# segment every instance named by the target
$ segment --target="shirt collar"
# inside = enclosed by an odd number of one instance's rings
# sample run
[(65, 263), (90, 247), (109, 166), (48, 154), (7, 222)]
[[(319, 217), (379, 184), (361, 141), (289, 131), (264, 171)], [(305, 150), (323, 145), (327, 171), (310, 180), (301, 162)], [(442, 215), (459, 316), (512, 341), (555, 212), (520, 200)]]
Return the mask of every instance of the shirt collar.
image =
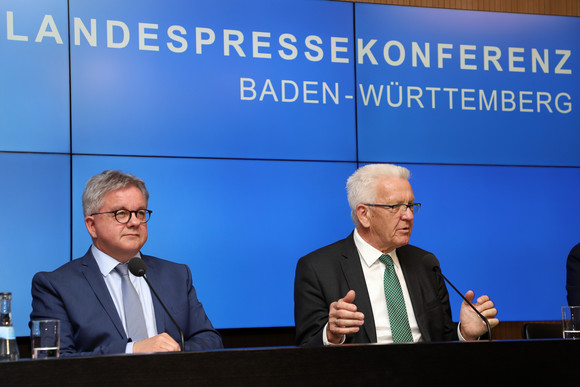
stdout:
[[(93, 244), (91, 247), (91, 251), (103, 276), (106, 277), (120, 262), (108, 255), (101, 251)], [(135, 256), (140, 258), (140, 252)]]
[[(381, 251), (375, 248), (365, 241), (359, 234), (357, 228), (354, 231), (354, 241), (358, 251), (361, 258), (366, 264), (369, 267), (373, 265), (383, 254)], [(388, 253), (391, 257), (395, 266), (399, 266), (399, 261), (396, 253), (396, 249)]]

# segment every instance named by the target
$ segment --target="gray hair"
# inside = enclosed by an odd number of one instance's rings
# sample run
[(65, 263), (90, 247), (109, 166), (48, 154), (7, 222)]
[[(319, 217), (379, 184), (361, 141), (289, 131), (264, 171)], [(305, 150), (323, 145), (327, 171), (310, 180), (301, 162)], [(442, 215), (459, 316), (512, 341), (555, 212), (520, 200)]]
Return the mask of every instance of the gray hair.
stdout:
[(357, 205), (361, 203), (374, 203), (377, 193), (377, 180), (383, 178), (399, 178), (409, 180), (410, 176), (410, 171), (406, 168), (391, 164), (369, 164), (357, 169), (349, 178), (346, 185), (348, 202), (351, 210), (351, 217), (356, 227), (360, 226), (356, 211)]
[(143, 180), (130, 174), (114, 170), (107, 170), (88, 179), (82, 198), (83, 212), (85, 217), (91, 214), (99, 211), (103, 204), (105, 196), (110, 192), (130, 186), (135, 186), (141, 191), (147, 203), (150, 196), (146, 188)]

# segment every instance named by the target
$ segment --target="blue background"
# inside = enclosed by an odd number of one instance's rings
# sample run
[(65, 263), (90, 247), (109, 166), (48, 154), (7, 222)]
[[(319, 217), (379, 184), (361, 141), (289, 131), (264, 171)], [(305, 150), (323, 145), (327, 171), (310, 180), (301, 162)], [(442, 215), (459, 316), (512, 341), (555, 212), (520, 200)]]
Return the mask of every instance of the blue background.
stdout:
[[(0, 0), (0, 51), (1, 55), (0, 66), (0, 151), (63, 152), (70, 152), (69, 101), (67, 31), (67, 10), (65, 1), (57, 0), (36, 1), (32, 0)], [(46, 37), (38, 44), (35, 40), (45, 14), (52, 15), (56, 24), (63, 27), (59, 31), (63, 44), (57, 44), (54, 38)], [(13, 32), (16, 36), (28, 36), (28, 42), (7, 40), (7, 11), (13, 12)]]
[[(72, 2), (71, 11), (89, 25), (89, 18), (97, 18), (98, 44), (96, 48), (85, 44), (72, 47), (72, 96), (76, 102), (73, 106), (73, 152), (82, 153), (288, 159), (333, 160), (355, 160), (355, 139), (354, 100), (343, 100), (338, 104), (309, 104), (281, 102), (281, 80), (291, 80), (300, 86), (305, 81), (340, 83), (343, 93), (354, 94), (354, 63), (334, 65), (330, 61), (330, 36), (346, 37), (352, 42), (352, 5), (327, 2), (278, 2), (274, 11), (269, 1), (239, 2), (234, 1), (200, 2), (171, 1), (140, 3), (137, 15), (132, 7), (117, 7), (117, 0), (100, 2)], [(122, 20), (129, 27), (133, 36), (125, 49), (106, 48), (105, 38), (105, 20)], [(160, 45), (160, 52), (138, 51), (136, 23), (152, 21), (159, 25), (158, 40), (147, 42)], [(272, 81), (278, 100), (266, 95), (263, 102), (240, 100), (240, 78), (254, 78), (258, 99), (267, 78)], [(165, 48), (165, 30), (174, 23), (187, 29), (188, 49), (179, 55)], [(310, 62), (302, 56), (304, 39), (311, 34), (324, 38), (322, 47), (327, 54), (320, 62)], [(240, 30), (245, 36), (241, 46), (247, 57), (241, 57), (232, 49), (229, 57), (223, 54), (223, 29)], [(281, 59), (278, 55), (278, 36), (284, 33), (293, 33), (297, 40), (298, 58), (294, 60)], [(252, 58), (252, 31), (270, 32), (271, 47), (260, 50), (272, 54), (272, 59)], [(215, 44), (203, 47), (203, 54), (195, 54), (195, 27), (211, 28), (215, 33)], [(322, 88), (312, 87), (320, 92), (314, 99), (322, 100)]]
[[(580, 81), (577, 75), (578, 61), (575, 54), (580, 48), (580, 24), (577, 18), (494, 13), (360, 4), (356, 4), (356, 36), (367, 44), (371, 38), (378, 40), (372, 49), (378, 63), (374, 66), (366, 57), (363, 64), (357, 66), (357, 82), (366, 88), (369, 84), (384, 85), (383, 100), (378, 108), (373, 102), (366, 107), (359, 98), (358, 111), (359, 159), (371, 162), (390, 160), (399, 162), (521, 165), (580, 166), (580, 153), (576, 150), (580, 142), (579, 117), (575, 109), (566, 114), (558, 113), (551, 102), (553, 114), (544, 109), (538, 114), (535, 103), (526, 104), (524, 108), (533, 108), (534, 112), (502, 111), (500, 102), (497, 111), (462, 110), (458, 92), (454, 93), (453, 110), (449, 109), (448, 94), (440, 90), (436, 108), (431, 108), (431, 94), (424, 89), (430, 87), (484, 90), (488, 97), (493, 90), (510, 90), (517, 95), (520, 91), (549, 92), (553, 100), (560, 91), (570, 94), (573, 104), (579, 99)], [(407, 86), (421, 87), (423, 91), (423, 109), (413, 102), (411, 108), (406, 108), (406, 97), (401, 107), (393, 108), (386, 104), (386, 87), (395, 81), (406, 90)], [(383, 58), (383, 46), (389, 41), (399, 41), (405, 48), (406, 58), (401, 66), (389, 66)], [(424, 51), (424, 43), (430, 43), (431, 65), (426, 69), (419, 60), (416, 68), (412, 66), (411, 42), (417, 42)], [(487, 72), (483, 65), (483, 46), (494, 46), (501, 49), (500, 65), (504, 71), (497, 71), (493, 65)], [(531, 49), (537, 49), (543, 56), (543, 50), (548, 48), (550, 73), (532, 72)], [(526, 68), (526, 72), (508, 72), (508, 47), (524, 48), (524, 61), (515, 65)], [(466, 63), (477, 65), (477, 70), (460, 70), (460, 45), (474, 45), (477, 49), (468, 51), (477, 58)], [(572, 74), (554, 74), (554, 69), (561, 58), (554, 50), (570, 50), (572, 54), (563, 67), (572, 70)], [(438, 68), (437, 47), (438, 43), (453, 44), (453, 49), (444, 50), (452, 55), (452, 59), (445, 59), (443, 68)], [(405, 138), (394, 147), (385, 148), (395, 138)], [(398, 59), (399, 49), (391, 48), (391, 58)], [(476, 98), (469, 105), (478, 106), (477, 93), (471, 93)], [(393, 92), (393, 101), (398, 101), (398, 93)]]
[[(450, 60), (441, 72), (432, 56), (432, 69), (387, 66), (374, 49), (379, 65), (356, 65), (353, 19), (357, 38), (387, 40), (464, 44), (570, 49), (574, 52), (566, 67), (575, 66), (580, 33), (577, 18), (454, 11), (321, 1), (271, 1), (159, 2), (70, 0), (70, 18), (80, 17), (88, 27), (93, 17), (97, 24), (97, 47), (91, 47), (82, 36), (80, 45), (71, 44), (69, 68), (67, 1), (0, 1), (0, 51), (4, 60), (0, 61), (0, 205), (0, 291), (12, 291), (16, 335), (26, 335), (30, 304), (30, 281), (35, 271), (51, 270), (85, 253), (91, 242), (84, 226), (80, 198), (88, 177), (107, 169), (120, 169), (144, 178), (151, 194), (150, 207), (153, 211), (145, 253), (189, 264), (202, 303), (217, 328), (293, 326), (293, 290), (295, 264), (302, 255), (347, 236), (352, 230), (345, 189), (346, 180), (361, 162), (395, 162), (410, 168), (415, 196), (424, 206), (416, 219), (411, 242), (437, 254), (445, 274), (462, 290), (488, 294), (496, 301), (501, 321), (559, 320), (559, 307), (565, 304), (565, 259), (571, 247), (580, 241), (577, 223), (580, 207), (576, 200), (580, 187), (578, 116), (574, 109), (571, 114), (519, 113), (376, 108), (362, 105), (359, 84), (386, 84), (394, 79), (404, 85), (554, 91), (567, 90), (575, 101), (580, 87), (577, 75), (565, 76), (454, 70)], [(258, 96), (266, 78), (278, 88), (281, 80), (339, 83), (340, 103), (314, 104), (240, 100), (239, 77), (256, 79)], [(106, 48), (106, 20), (122, 20), (132, 32), (128, 47), (122, 49)], [(224, 56), (220, 39), (224, 28), (244, 32), (246, 57)], [(157, 23), (159, 52), (138, 51), (137, 23)], [(188, 50), (180, 54), (167, 50), (165, 30), (172, 24), (187, 28)], [(272, 59), (251, 58), (251, 31), (270, 32)], [(61, 46), (48, 37), (41, 43), (33, 42), (45, 13), (53, 16), (63, 41)], [(298, 59), (287, 61), (277, 56), (277, 37), (284, 32), (297, 37)], [(311, 34), (322, 37), (325, 57), (319, 62), (304, 60), (304, 39)], [(348, 63), (330, 62), (330, 37), (348, 38)], [(195, 27), (211, 28), (216, 34), (216, 43), (195, 54)], [(5, 11), (14, 11), (15, 33), (29, 36), (29, 42), (7, 41)], [(460, 300), (451, 294), (454, 316), (457, 320)]]

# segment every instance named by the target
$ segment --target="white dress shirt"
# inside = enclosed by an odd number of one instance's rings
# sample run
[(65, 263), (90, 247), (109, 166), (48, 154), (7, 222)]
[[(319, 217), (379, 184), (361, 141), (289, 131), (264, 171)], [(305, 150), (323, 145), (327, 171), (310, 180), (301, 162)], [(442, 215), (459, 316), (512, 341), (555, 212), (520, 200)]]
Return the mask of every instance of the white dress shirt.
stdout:
[[(354, 241), (358, 251), (373, 312), (377, 338), (377, 343), (393, 343), (392, 335), (385, 294), (384, 289), (384, 273), (386, 266), (379, 259), (383, 253), (372, 246), (362, 239), (357, 230), (355, 228), (354, 235)], [(396, 274), (399, 280), (401, 287), (414, 343), (423, 340), (416, 320), (408, 290), (402, 270), (395, 250), (388, 253), (392, 258)]]
[[(379, 260), (380, 256), (384, 254), (366, 242), (355, 228), (354, 233), (354, 241), (359, 255), (374, 318), (377, 339), (377, 343), (393, 343), (392, 334), (384, 290), (384, 272), (386, 265)], [(388, 253), (393, 260), (395, 271), (400, 283), (406, 308), (414, 343), (423, 341), (416, 319), (405, 279), (395, 250)], [(328, 322), (323, 331), (323, 345), (334, 345), (328, 341), (326, 333)], [(460, 332), (460, 326), (458, 325), (457, 330), (460, 341), (465, 341)], [(344, 343), (345, 339), (344, 337), (340, 344)]]
[[(104, 253), (92, 244), (91, 251), (97, 263), (102, 274), (108, 289), (126, 332), (127, 330), (123, 301), (121, 276), (115, 269), (120, 262)], [(148, 335), (148, 337), (152, 337), (158, 334), (156, 326), (156, 322), (151, 292), (148, 285), (142, 277), (136, 277), (129, 272), (129, 277), (139, 296), (143, 309)], [(132, 353), (133, 346), (133, 342), (127, 344), (126, 353)], [(136, 256), (140, 258), (139, 252)]]

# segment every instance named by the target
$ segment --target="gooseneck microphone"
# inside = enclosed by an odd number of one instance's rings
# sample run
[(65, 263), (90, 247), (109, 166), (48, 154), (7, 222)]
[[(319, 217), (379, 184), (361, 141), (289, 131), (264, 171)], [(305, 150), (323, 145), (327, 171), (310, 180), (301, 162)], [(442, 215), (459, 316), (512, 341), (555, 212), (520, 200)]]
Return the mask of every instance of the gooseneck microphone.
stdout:
[(156, 292), (149, 282), (146, 276), (145, 276), (147, 269), (145, 262), (141, 258), (134, 257), (129, 260), (128, 265), (128, 269), (134, 276), (139, 277), (143, 277), (150, 289), (153, 293), (169, 317), (177, 329), (180, 335), (181, 343), (181, 351), (185, 351), (185, 346), (184, 335), (182, 330), (172, 316)]
[(483, 321), (486, 325), (487, 328), (489, 341), (491, 342), (492, 340), (491, 328), (489, 322), (475, 307), (470, 301), (468, 301), (462, 293), (443, 275), (439, 266), (435, 266), (434, 265), (433, 270), (435, 272), (445, 280), (455, 291), (477, 314)]

